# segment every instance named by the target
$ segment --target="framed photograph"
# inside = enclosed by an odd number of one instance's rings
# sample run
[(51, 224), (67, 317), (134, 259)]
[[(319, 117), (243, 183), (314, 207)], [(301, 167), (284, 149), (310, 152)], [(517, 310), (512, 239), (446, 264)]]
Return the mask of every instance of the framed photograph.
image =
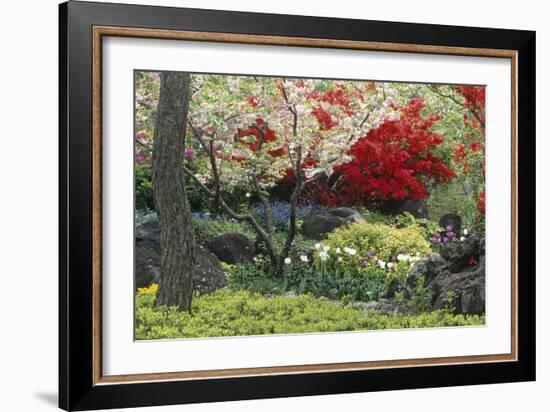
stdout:
[(69, 1), (60, 5), (60, 378), (60, 408), (80, 410), (524, 381), (535, 380), (535, 32), (524, 31)]

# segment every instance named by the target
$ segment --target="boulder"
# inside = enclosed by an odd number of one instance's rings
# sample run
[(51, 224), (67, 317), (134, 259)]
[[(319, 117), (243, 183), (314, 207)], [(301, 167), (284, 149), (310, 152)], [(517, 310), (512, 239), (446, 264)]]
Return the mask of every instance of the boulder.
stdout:
[(452, 304), (455, 308), (455, 313), (470, 314), (480, 314), (485, 313), (485, 259), (483, 255), (477, 264), (470, 265), (466, 270), (456, 273), (443, 272), (434, 279), (428, 286), (433, 296), (433, 300), (432, 304), (434, 309), (441, 309), (448, 305), (449, 297), (452, 297)]
[(160, 230), (158, 222), (149, 222), (136, 227), (135, 234), (135, 282), (136, 288), (148, 287), (153, 282), (158, 283), (160, 275)]
[(244, 235), (239, 233), (227, 233), (211, 240), (208, 244), (208, 248), (222, 261), (230, 264), (243, 263), (247, 263), (252, 261), (256, 254), (256, 248), (253, 241)]
[(395, 313), (406, 312), (408, 311), (406, 307), (398, 304), (395, 300), (386, 298), (381, 298), (381, 299), (367, 303), (360, 308), (363, 310), (368, 311), (372, 310), (387, 313)]
[(196, 262), (195, 266), (196, 270), (193, 282), (194, 282), (194, 289), (201, 293), (209, 293), (226, 286), (227, 284), (227, 279), (226, 274), (222, 268), (218, 259), (215, 255), (202, 245), (197, 245), (196, 252)]
[[(160, 230), (158, 222), (150, 222), (136, 227), (135, 238), (136, 243), (135, 252), (135, 288), (147, 287), (152, 283), (158, 283), (160, 276)], [(221, 266), (218, 258), (207, 249), (201, 245), (197, 245), (196, 250), (196, 271), (194, 277), (194, 289), (201, 293), (211, 292), (223, 287), (227, 284), (227, 280), (226, 275)]]
[(399, 208), (398, 212), (402, 214), (406, 212), (411, 213), (415, 218), (419, 218), (428, 219), (428, 211), (426, 206), (422, 201), (407, 199), (409, 200), (404, 201), (402, 205)]
[[(479, 257), (482, 252), (480, 238), (474, 234), (464, 239), (464, 241), (453, 241), (443, 245), (440, 248), (440, 255), (449, 263), (449, 270), (453, 273), (457, 273), (468, 266), (471, 260), (479, 260)], [(484, 252), (484, 241), (483, 243), (483, 254)]]
[(453, 232), (457, 238), (461, 237), (462, 224), (462, 220), (460, 216), (456, 214), (451, 213), (447, 213), (442, 216), (438, 222), (441, 227), (445, 229), (449, 226), (451, 226)]
[(407, 278), (407, 294), (411, 297), (418, 280), (421, 276), (424, 276), (426, 284), (428, 284), (440, 274), (448, 272), (448, 262), (439, 255), (432, 255), (425, 260), (417, 263), (412, 267)]
[(357, 211), (351, 208), (345, 207), (341, 207), (337, 208), (331, 209), (327, 212), (331, 215), (343, 218), (348, 222), (355, 222), (365, 220), (361, 214)]
[(456, 313), (469, 314), (480, 314), (485, 312), (485, 258), (484, 239), (474, 234), (462, 241), (453, 241), (441, 246), (440, 256), (434, 255), (425, 260), (414, 265), (411, 270), (407, 279), (407, 294), (409, 298), (414, 294), (414, 289), (420, 276), (425, 276), (425, 286), (432, 295), (431, 309), (441, 309), (447, 306), (450, 296)]
[(305, 219), (302, 225), (302, 232), (305, 237), (312, 239), (321, 240), (328, 233), (341, 226), (346, 224), (347, 222), (346, 218), (341, 217), (330, 214), (325, 215), (319, 214), (309, 216)]

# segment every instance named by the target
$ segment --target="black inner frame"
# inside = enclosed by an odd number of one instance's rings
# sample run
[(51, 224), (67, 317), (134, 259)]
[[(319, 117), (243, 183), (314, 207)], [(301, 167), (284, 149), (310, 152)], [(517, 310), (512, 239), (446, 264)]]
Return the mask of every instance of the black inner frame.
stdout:
[[(527, 31), (297, 16), (69, 1), (59, 6), (59, 324), (59, 407), (68, 410), (83, 410), (283, 397), (525, 381), (535, 380), (535, 32)], [(92, 29), (94, 25), (317, 38), (513, 50), (517, 51), (518, 177), (518, 277), (518, 361), (437, 366), (410, 367), (340, 372), (331, 372), (159, 382), (93, 385), (92, 332)]]

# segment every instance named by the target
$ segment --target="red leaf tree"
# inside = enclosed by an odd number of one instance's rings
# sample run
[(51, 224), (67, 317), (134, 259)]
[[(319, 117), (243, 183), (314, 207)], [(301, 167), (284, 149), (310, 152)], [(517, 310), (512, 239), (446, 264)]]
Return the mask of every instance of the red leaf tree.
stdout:
[(381, 203), (389, 200), (420, 199), (428, 197), (427, 183), (442, 183), (456, 177), (455, 173), (443, 160), (431, 152), (444, 140), (442, 136), (432, 131), (432, 127), (439, 119), (439, 115), (424, 117), (421, 110), (426, 106), (422, 99), (411, 99), (407, 105), (399, 110), (400, 116), (398, 120), (386, 120), (377, 128), (371, 130), (351, 147), (349, 154), (353, 156), (353, 160), (336, 167), (335, 171), (343, 178), (343, 187), (339, 190), (342, 200), (352, 203)]

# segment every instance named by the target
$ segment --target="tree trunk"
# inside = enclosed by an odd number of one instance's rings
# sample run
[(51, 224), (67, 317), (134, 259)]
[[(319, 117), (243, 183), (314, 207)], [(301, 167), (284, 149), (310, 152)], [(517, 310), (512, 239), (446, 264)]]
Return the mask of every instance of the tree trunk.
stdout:
[(193, 277), (195, 262), (195, 242), (182, 167), (182, 162), (185, 143), (185, 133), (189, 100), (189, 92), (190, 76), (185, 73), (161, 73), (160, 94), (153, 140), (153, 169), (152, 180), (155, 208), (159, 219), (161, 258), (159, 289), (156, 298), (156, 305), (178, 306), (180, 310), (190, 311), (193, 288)]

